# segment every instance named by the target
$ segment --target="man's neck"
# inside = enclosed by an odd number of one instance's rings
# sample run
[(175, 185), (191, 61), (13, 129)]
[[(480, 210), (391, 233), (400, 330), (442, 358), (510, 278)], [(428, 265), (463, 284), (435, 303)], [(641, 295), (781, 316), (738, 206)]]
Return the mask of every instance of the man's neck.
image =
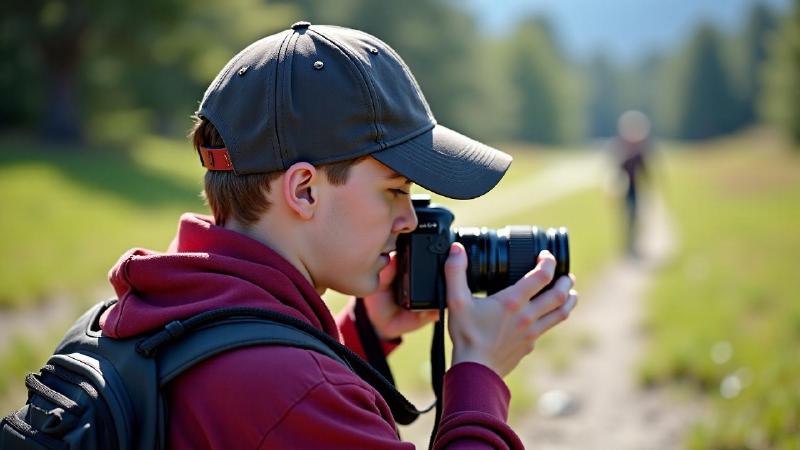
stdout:
[(244, 225), (234, 220), (230, 220), (225, 223), (224, 228), (244, 235), (261, 243), (267, 246), (273, 250), (295, 267), (317, 291), (321, 295), (327, 290), (323, 287), (317, 287), (314, 281), (306, 267), (296, 253), (290, 250), (289, 246), (290, 242), (288, 239), (274, 239), (262, 230), (269, 229), (266, 224), (258, 223), (251, 225)]

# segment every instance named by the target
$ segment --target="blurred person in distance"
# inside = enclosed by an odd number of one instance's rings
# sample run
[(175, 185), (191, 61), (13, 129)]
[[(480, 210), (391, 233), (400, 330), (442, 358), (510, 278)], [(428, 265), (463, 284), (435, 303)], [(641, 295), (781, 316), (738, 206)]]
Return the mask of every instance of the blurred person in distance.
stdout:
[(640, 209), (642, 185), (644, 180), (649, 177), (649, 165), (648, 160), (652, 145), (650, 120), (642, 112), (634, 110), (628, 110), (618, 118), (617, 135), (613, 140), (612, 147), (616, 158), (620, 184), (620, 194), (622, 198), (624, 251), (628, 256), (636, 258), (640, 255), (639, 243), (637, 238), (640, 232)]

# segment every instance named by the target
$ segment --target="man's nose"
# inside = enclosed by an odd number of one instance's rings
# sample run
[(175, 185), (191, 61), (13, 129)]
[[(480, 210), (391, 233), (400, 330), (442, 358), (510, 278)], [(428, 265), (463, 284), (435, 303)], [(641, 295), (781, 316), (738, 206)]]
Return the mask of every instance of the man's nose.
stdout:
[(409, 233), (416, 229), (418, 222), (418, 220), (410, 197), (408, 201), (405, 205), (399, 217), (395, 221), (394, 231), (398, 233)]

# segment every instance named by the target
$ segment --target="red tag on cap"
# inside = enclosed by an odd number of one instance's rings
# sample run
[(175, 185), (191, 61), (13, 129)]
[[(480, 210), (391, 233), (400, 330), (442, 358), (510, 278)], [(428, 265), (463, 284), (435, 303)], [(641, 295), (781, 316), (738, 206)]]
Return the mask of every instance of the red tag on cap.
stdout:
[(233, 168), (227, 148), (208, 148), (200, 146), (199, 151), (203, 165), (203, 166), (210, 170), (221, 171), (228, 171), (233, 170)]

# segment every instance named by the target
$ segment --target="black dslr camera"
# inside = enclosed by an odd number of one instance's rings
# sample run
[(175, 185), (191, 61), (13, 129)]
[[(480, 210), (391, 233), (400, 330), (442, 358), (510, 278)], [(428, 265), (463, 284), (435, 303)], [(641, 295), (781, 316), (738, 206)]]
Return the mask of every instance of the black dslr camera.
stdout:
[(399, 235), (397, 243), (398, 270), (395, 282), (395, 296), (397, 303), (408, 309), (439, 309), (440, 305), (445, 306), (445, 283), (443, 265), (448, 256), (451, 243), (457, 241), (464, 246), (468, 258), (467, 281), (471, 291), (492, 294), (514, 283), (535, 267), (537, 256), (541, 250), (547, 249), (555, 256), (556, 264), (554, 280), (569, 273), (569, 254), (567, 229), (563, 227), (557, 229), (551, 228), (545, 230), (529, 225), (507, 226), (497, 230), (487, 228), (468, 227), (450, 228), (455, 216), (447, 208), (431, 203), (429, 195), (413, 195), (412, 200), (418, 220), (418, 226), (413, 232)]

